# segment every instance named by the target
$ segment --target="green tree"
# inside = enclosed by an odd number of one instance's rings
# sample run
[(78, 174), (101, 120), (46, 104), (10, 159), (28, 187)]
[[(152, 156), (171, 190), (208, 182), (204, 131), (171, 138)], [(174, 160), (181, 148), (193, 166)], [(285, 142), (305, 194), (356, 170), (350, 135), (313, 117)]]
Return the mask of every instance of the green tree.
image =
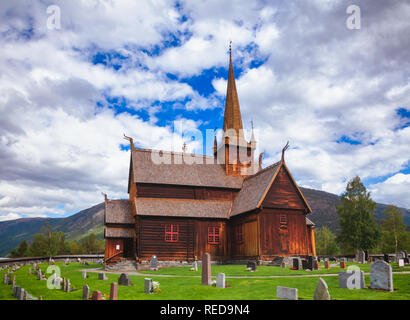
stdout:
[(409, 232), (406, 232), (406, 226), (403, 220), (403, 214), (396, 206), (390, 206), (383, 211), (384, 219), (381, 226), (383, 234), (382, 241), (382, 251), (385, 253), (393, 253), (402, 250), (408, 249), (409, 243)]
[(90, 254), (101, 253), (104, 251), (104, 242), (103, 240), (99, 240), (95, 234), (91, 233), (88, 237), (83, 238), (80, 242), (85, 251), (84, 253)]
[(374, 218), (374, 212), (376, 208), (376, 204), (370, 197), (370, 193), (368, 192), (358, 176), (357, 176), (347, 183), (346, 191), (342, 194), (341, 199), (342, 204), (336, 207), (339, 219), (341, 230), (337, 238), (337, 240), (343, 244), (343, 247), (349, 247), (356, 251), (358, 249), (366, 251), (376, 247), (380, 242), (382, 235), (381, 230)]
[(10, 257), (14, 258), (19, 257), (21, 257), (28, 256), (29, 250), (29, 246), (26, 240), (24, 240), (19, 244), (18, 248), (14, 249), (10, 254)]
[(65, 254), (69, 252), (65, 239), (65, 233), (60, 231), (61, 232), (52, 232), (50, 226), (47, 222), (41, 229), (43, 233), (36, 234), (34, 235), (32, 243), (29, 250), (31, 256), (52, 256), (60, 254)]
[(340, 250), (337, 244), (336, 238), (334, 234), (325, 226), (324, 225), (321, 229), (315, 230), (315, 236), (316, 250), (318, 255), (336, 255), (340, 253)]

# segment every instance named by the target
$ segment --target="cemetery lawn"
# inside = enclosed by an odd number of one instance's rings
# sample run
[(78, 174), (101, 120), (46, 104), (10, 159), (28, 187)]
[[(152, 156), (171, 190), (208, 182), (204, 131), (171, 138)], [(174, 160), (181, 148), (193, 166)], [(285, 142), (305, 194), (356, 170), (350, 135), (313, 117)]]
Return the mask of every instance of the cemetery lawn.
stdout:
[[(332, 267), (328, 269), (324, 269), (324, 264), (320, 262), (320, 269), (311, 271), (299, 270), (292, 270), (289, 268), (282, 268), (278, 266), (258, 266), (255, 272), (246, 271), (246, 265), (212, 265), (211, 271), (213, 276), (215, 276), (219, 273), (224, 273), (228, 276), (243, 276), (247, 277), (268, 276), (280, 276), (305, 275), (328, 274), (339, 274), (337, 273), (343, 270), (339, 268), (339, 264), (337, 262), (337, 267)], [(193, 275), (201, 276), (201, 267), (198, 265), (198, 271), (190, 271), (191, 266), (187, 267), (181, 267), (161, 268), (156, 271), (139, 271), (140, 273), (145, 274), (171, 275), (190, 276), (195, 276)], [(370, 272), (370, 264), (360, 264), (351, 262), (347, 262), (347, 266), (357, 266), (366, 273)], [(410, 265), (406, 265), (405, 267), (399, 268), (397, 263), (391, 263), (393, 272), (404, 271), (410, 271)]]
[[(133, 284), (131, 287), (118, 286), (118, 300), (205, 300), (209, 299), (222, 300), (276, 300), (276, 289), (277, 285), (298, 288), (299, 300), (312, 300), (319, 277), (258, 278), (258, 274), (273, 275), (272, 273), (293, 274), (308, 274), (310, 272), (285, 269), (278, 267), (258, 267), (258, 271), (254, 273), (244, 271), (245, 275), (255, 274), (250, 278), (229, 278), (229, 276), (240, 275), (245, 266), (235, 265), (212, 265), (213, 274), (224, 272), (227, 277), (226, 282), (227, 288), (222, 289), (211, 286), (202, 286), (200, 277), (177, 277), (149, 276), (160, 283), (160, 292), (148, 295), (143, 292), (145, 276), (131, 275), (129, 276)], [(90, 288), (90, 294), (96, 290), (100, 290), (108, 301), (111, 282), (118, 282), (119, 274), (106, 274), (108, 280), (98, 280), (98, 274), (94, 272), (87, 272), (88, 278), (82, 280), (81, 273), (82, 269), (102, 267), (100, 265), (92, 264), (85, 266), (78, 263), (72, 263), (68, 266), (64, 266), (64, 263), (57, 263), (61, 270), (61, 276), (70, 279), (71, 283), (77, 291), (67, 293), (60, 290), (51, 290), (47, 288), (46, 281), (37, 280), (37, 276), (28, 274), (29, 266), (24, 266), (15, 272), (17, 285), (24, 288), (35, 297), (42, 296), (44, 300), (82, 300), (82, 286), (88, 284)], [(395, 292), (387, 292), (367, 289), (353, 290), (339, 288), (338, 276), (330, 276), (322, 277), (328, 285), (332, 299), (339, 300), (410, 300), (410, 274), (393, 274)], [(0, 281), (0, 300), (13, 300), (11, 285), (5, 285)], [(40, 264), (43, 274), (46, 274), (48, 264)], [(366, 286), (370, 285), (370, 276), (365, 276)], [(201, 275), (188, 269), (187, 275)], [(365, 272), (369, 265), (360, 265)], [(164, 273), (167, 269), (157, 270), (158, 274)], [(6, 270), (1, 270), (1, 281)], [(334, 273), (339, 272), (340, 268), (335, 268)]]

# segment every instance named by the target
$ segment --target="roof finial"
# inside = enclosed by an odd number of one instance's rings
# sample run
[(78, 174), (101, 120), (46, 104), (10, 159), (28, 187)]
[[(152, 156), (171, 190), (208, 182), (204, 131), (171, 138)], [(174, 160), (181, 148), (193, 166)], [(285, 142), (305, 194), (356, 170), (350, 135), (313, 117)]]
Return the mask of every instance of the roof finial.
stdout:
[(131, 150), (132, 149), (134, 148), (133, 139), (133, 138), (126, 136), (125, 133), (123, 133), (124, 137), (124, 139), (129, 141), (131, 146)]
[(185, 141), (182, 148), (184, 154), (185, 152), (186, 154), (187, 147), (186, 143)]
[(231, 48), (232, 40), (230, 40), (229, 45), (229, 50), (230, 60), (231, 58)]
[(282, 150), (282, 155), (281, 162), (284, 162), (284, 155), (285, 151), (289, 148), (289, 141), (287, 141), (287, 143), (283, 149)]

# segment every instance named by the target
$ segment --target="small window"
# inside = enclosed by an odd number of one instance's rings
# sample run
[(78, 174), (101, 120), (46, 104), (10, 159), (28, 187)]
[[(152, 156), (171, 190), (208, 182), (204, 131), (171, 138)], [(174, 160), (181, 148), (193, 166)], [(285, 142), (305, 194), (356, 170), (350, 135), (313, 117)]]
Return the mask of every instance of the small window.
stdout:
[(168, 242), (176, 242), (178, 241), (179, 233), (179, 225), (177, 224), (166, 224), (165, 227), (165, 241)]
[(239, 243), (243, 243), (243, 231), (242, 224), (240, 224), (236, 226), (236, 241)]
[(287, 219), (286, 215), (281, 215), (280, 218), (280, 229), (285, 230), (287, 229)]
[(220, 227), (208, 227), (208, 243), (211, 244), (219, 244), (220, 239), (219, 228)]

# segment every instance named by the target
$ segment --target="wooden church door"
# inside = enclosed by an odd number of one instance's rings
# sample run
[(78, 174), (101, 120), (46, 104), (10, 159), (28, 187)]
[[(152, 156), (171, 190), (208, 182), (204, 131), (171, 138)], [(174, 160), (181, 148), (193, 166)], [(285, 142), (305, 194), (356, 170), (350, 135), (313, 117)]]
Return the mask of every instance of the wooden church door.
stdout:
[(288, 254), (289, 252), (289, 237), (287, 221), (287, 216), (285, 215), (281, 215), (280, 218), (279, 236), (280, 242), (280, 249), (281, 253)]

